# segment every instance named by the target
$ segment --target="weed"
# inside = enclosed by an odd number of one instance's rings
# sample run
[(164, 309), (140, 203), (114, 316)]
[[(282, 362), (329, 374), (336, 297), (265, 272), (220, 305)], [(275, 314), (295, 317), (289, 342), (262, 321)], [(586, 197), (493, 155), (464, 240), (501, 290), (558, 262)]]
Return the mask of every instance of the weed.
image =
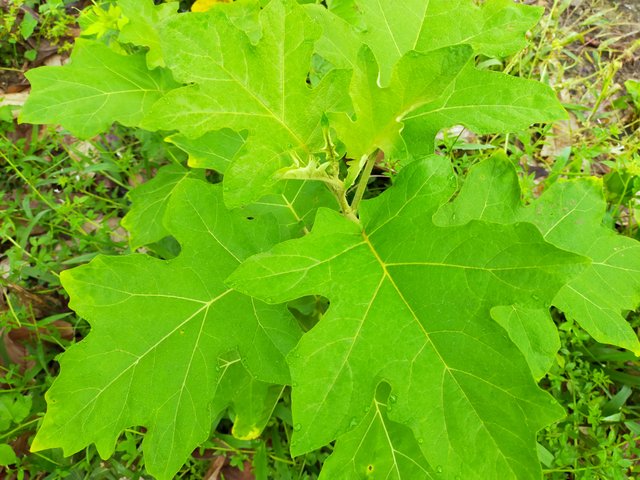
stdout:
[(43, 61), (49, 56), (56, 52), (62, 52), (70, 49), (73, 33), (72, 29), (76, 22), (74, 13), (84, 2), (69, 0), (5, 0), (0, 3), (0, 46), (1, 67), (5, 69), (21, 69), (25, 62)]
[[(18, 458), (7, 472), (17, 478), (49, 475), (54, 478), (142, 478), (145, 474), (141, 453), (141, 431), (132, 428), (124, 432), (111, 460), (103, 462), (92, 447), (66, 460), (58, 449), (29, 455), (28, 444), (45, 407), (43, 397), (57, 372), (53, 356), (87, 333), (87, 326), (68, 312), (57, 274), (63, 269), (87, 261), (98, 252), (111, 253), (127, 251), (125, 236), (117, 224), (128, 206), (124, 196), (131, 186), (148, 179), (155, 166), (171, 157), (158, 137), (120, 129), (94, 142), (78, 142), (57, 131), (17, 131), (7, 116), (0, 126), (0, 190), (3, 196), (0, 211), (0, 274), (4, 283), (0, 311), (4, 342), (0, 347), (3, 391), (0, 395), (0, 463), (3, 457), (2, 445), (9, 445)], [(497, 148), (504, 147), (521, 162), (523, 194), (530, 200), (559, 178), (595, 173), (603, 176), (610, 206), (608, 223), (628, 235), (637, 236), (639, 153), (637, 93), (629, 76), (638, 48), (631, 22), (600, 0), (577, 3), (566, 0), (550, 0), (548, 12), (535, 35), (535, 47), (505, 62), (486, 61), (486, 68), (502, 69), (547, 82), (557, 90), (571, 114), (571, 121), (507, 136), (475, 137), (460, 131), (445, 131), (439, 148), (454, 155), (457, 170), (464, 171)], [(640, 453), (640, 425), (638, 360), (629, 354), (594, 342), (570, 320), (557, 317), (563, 347), (543, 385), (567, 408), (567, 418), (539, 434), (540, 456), (548, 479), (609, 479), (637, 478)], [(222, 427), (179, 472), (178, 478), (202, 478), (217, 457), (230, 457), (225, 463), (246, 469), (249, 461), (269, 478), (315, 478), (331, 448), (292, 460), (287, 452), (293, 427), (286, 395), (260, 441), (237, 441)], [(25, 60), (34, 60), (42, 38), (54, 44), (62, 43), (75, 20), (71, 12), (76, 2), (50, 1), (42, 2), (6, 2), (0, 32), (2, 67), (20, 69)], [(630, 314), (635, 329), (640, 328), (639, 316)]]

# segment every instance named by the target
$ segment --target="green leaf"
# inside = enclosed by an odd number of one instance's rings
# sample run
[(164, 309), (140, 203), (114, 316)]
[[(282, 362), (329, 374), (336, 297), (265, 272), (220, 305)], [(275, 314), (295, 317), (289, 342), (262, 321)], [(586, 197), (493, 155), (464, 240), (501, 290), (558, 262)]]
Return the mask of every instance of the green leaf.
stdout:
[(377, 478), (393, 480), (437, 479), (437, 471), (431, 468), (420, 450), (420, 445), (408, 427), (390, 420), (387, 414), (387, 406), (396, 400), (394, 396), (389, 397), (387, 389), (386, 395), (378, 393), (368, 413), (360, 425), (337, 440), (333, 453), (325, 462), (319, 480), (349, 480), (357, 478)]
[(245, 140), (245, 136), (230, 129), (220, 129), (222, 130), (210, 131), (197, 138), (190, 138), (182, 134), (176, 134), (169, 136), (166, 140), (186, 152), (189, 156), (188, 161), (188, 165), (193, 168), (213, 169), (221, 173), (225, 173), (229, 165), (241, 149)]
[(252, 472), (255, 477), (255, 480), (268, 480), (269, 469), (268, 466), (267, 449), (264, 441), (260, 442), (253, 456), (252, 463)]
[(118, 5), (128, 21), (120, 30), (118, 40), (122, 43), (129, 43), (147, 47), (147, 64), (149, 69), (165, 66), (160, 45), (160, 28), (163, 23), (177, 14), (179, 2), (171, 2), (154, 5), (153, 0), (119, 0)]
[(21, 112), (20, 121), (32, 123), (58, 123), (79, 137), (90, 137), (106, 130), (116, 121), (126, 126), (137, 126), (153, 104), (166, 92), (177, 86), (168, 71), (163, 69), (147, 70), (144, 54), (122, 55), (116, 53), (101, 42), (84, 39), (77, 39), (69, 64), (62, 67), (42, 67), (28, 71), (26, 75), (32, 86), (32, 91)]
[(550, 315), (548, 310), (523, 308), (517, 305), (494, 307), (491, 311), (491, 315), (508, 333), (511, 339), (525, 356), (535, 379), (540, 380), (549, 370), (555, 361), (555, 357), (561, 345), (557, 329)]
[(16, 464), (18, 461), (16, 454), (12, 447), (8, 444), (0, 443), (0, 466), (6, 466)]
[(255, 216), (266, 215), (272, 215), (276, 217), (281, 231), (282, 240), (299, 237), (309, 232), (313, 223), (317, 209), (321, 207), (338, 210), (337, 200), (321, 182), (289, 180), (281, 183), (280, 193), (274, 193), (265, 196), (245, 209), (246, 214)]
[[(349, 91), (353, 102), (355, 120), (345, 113), (331, 115), (332, 125), (336, 130), (339, 138), (346, 145), (348, 157), (358, 160), (379, 147), (388, 159), (403, 159), (409, 153), (418, 158), (433, 152), (433, 143), (437, 133), (444, 128), (462, 124), (478, 133), (510, 132), (525, 128), (534, 123), (557, 120), (565, 117), (566, 113), (550, 88), (540, 83), (475, 68), (472, 46), (453, 43), (438, 49), (433, 48), (433, 42), (423, 49), (426, 53), (401, 48), (401, 57), (386, 58), (379, 66), (370, 50), (365, 47), (352, 59), (353, 51), (358, 42), (348, 38), (339, 21), (318, 6), (308, 11), (332, 33), (318, 41), (317, 48), (335, 64), (355, 69)], [(391, 66), (393, 70), (387, 73), (385, 83), (381, 79), (381, 72)], [(348, 53), (336, 46), (346, 42)], [(426, 17), (425, 22), (434, 20)]]
[[(364, 46), (358, 57), (358, 67), (354, 72), (350, 90), (355, 112), (355, 121), (345, 114), (333, 114), (330, 118), (339, 138), (346, 146), (349, 157), (359, 159), (379, 148), (388, 155), (397, 149), (405, 116), (415, 110), (438, 99), (454, 80), (472, 56), (472, 49), (466, 45), (439, 50), (425, 54), (412, 52), (402, 57), (394, 70), (388, 87), (382, 88), (378, 85), (378, 66), (371, 51)], [(423, 78), (428, 80), (416, 82), (416, 78)]]
[(479, 70), (470, 62), (458, 75), (445, 92), (435, 101), (425, 105), (406, 115), (403, 136), (406, 143), (412, 146), (412, 150), (417, 156), (433, 153), (433, 142), (436, 135), (441, 129), (457, 125), (463, 125), (478, 134), (505, 132), (514, 132), (524, 129), (537, 122), (549, 122), (566, 118), (566, 113), (550, 87), (538, 82), (509, 76), (502, 73)]
[(261, 9), (268, 4), (271, 0), (236, 0), (232, 2), (218, 1), (212, 7), (223, 11), (229, 21), (233, 24), (240, 30), (244, 31), (254, 46), (262, 36), (262, 27), (259, 16)]
[(38, 20), (29, 12), (25, 11), (22, 21), (20, 23), (20, 33), (23, 39), (27, 39), (31, 37), (35, 29), (38, 24)]
[(259, 437), (268, 422), (279, 399), (284, 389), (283, 385), (275, 385), (260, 381), (250, 374), (242, 364), (242, 359), (236, 354), (219, 359), (219, 377), (216, 387), (212, 409), (215, 413), (214, 416), (218, 416), (229, 407), (233, 414), (232, 418), (233, 422), (232, 432), (235, 437), (242, 440), (252, 440)]
[(112, 3), (104, 3), (100, 4), (94, 3), (92, 6), (81, 11), (78, 17), (78, 23), (82, 31), (81, 36), (93, 36), (110, 44), (112, 48), (120, 50), (122, 48), (117, 44), (109, 42), (116, 33), (128, 22), (128, 19), (122, 15), (122, 11), (120, 7)]
[(637, 109), (640, 109), (640, 81), (636, 80), (630, 79), (624, 82), (625, 88), (631, 97), (631, 98)]
[(24, 420), (29, 414), (31, 412), (32, 404), (32, 397), (28, 395), (24, 395), (17, 393), (10, 393), (8, 392), (0, 396), (0, 432), (6, 432), (14, 424), (18, 424)]
[(130, 191), (128, 195), (132, 203), (130, 210), (122, 220), (122, 226), (129, 231), (129, 241), (131, 249), (135, 250), (142, 246), (157, 242), (169, 235), (169, 231), (164, 227), (163, 220), (172, 193), (187, 179), (202, 177), (202, 173), (194, 172), (177, 165), (169, 165), (160, 169), (154, 178)]
[(601, 181), (594, 178), (575, 181), (559, 181), (523, 213), (522, 219), (537, 224), (546, 240), (560, 248), (578, 253), (592, 259), (590, 267), (560, 290), (552, 303), (568, 316), (574, 319), (597, 341), (623, 347), (640, 356), (640, 343), (637, 335), (623, 316), (629, 310), (635, 309), (640, 303), (640, 243), (633, 239), (619, 235), (601, 224), (606, 211), (606, 204), (603, 198)]
[(383, 86), (388, 83), (393, 65), (405, 54), (410, 51), (425, 52), (445, 47), (464, 44), (471, 45), (476, 52), (491, 56), (503, 57), (521, 50), (525, 45), (525, 33), (536, 24), (542, 13), (542, 9), (516, 4), (510, 0), (489, 0), (480, 5), (472, 0), (410, 0), (406, 1), (334, 0), (329, 3), (330, 10), (353, 26), (354, 32), (352, 41), (346, 41), (346, 31), (338, 20), (326, 18), (320, 21), (333, 27), (325, 29), (325, 36), (329, 39), (318, 46), (319, 53), (336, 65), (345, 66), (344, 60), (353, 58), (353, 44), (364, 43), (371, 48), (380, 66), (380, 82)]
[(225, 199), (231, 207), (246, 204), (263, 196), (277, 180), (275, 173), (282, 168), (292, 164), (292, 154), (305, 161), (324, 146), (321, 124), (322, 113), (349, 101), (345, 93), (350, 72), (333, 71), (311, 90), (306, 83), (314, 42), (321, 33), (320, 28), (310, 21), (303, 8), (292, 1), (273, 0), (260, 13), (262, 35), (258, 43), (253, 45), (249, 36), (228, 20), (224, 9), (213, 9), (205, 13), (183, 14), (167, 23), (163, 31), (163, 50), (167, 64), (177, 78), (184, 82), (195, 83), (169, 93), (156, 104), (144, 122), (147, 129), (176, 129), (190, 138), (196, 138), (210, 131), (225, 128), (249, 132), (245, 147), (228, 168), (225, 180)]
[[(323, 35), (319, 37), (315, 43), (315, 51), (335, 68), (342, 69), (356, 69), (358, 54), (363, 44), (351, 24), (341, 18), (342, 12), (338, 13), (335, 7), (331, 6), (336, 2), (328, 2), (330, 10), (321, 5), (306, 5), (305, 9), (312, 20), (323, 28)], [(345, 4), (345, 9), (349, 12), (356, 12), (353, 8)], [(356, 23), (358, 18), (354, 16), (351, 20)]]
[[(122, 224), (129, 232), (129, 243), (132, 250), (155, 243), (171, 234), (162, 221), (171, 197), (184, 181), (196, 178), (202, 178), (202, 172), (192, 171), (176, 165), (169, 165), (160, 169), (154, 178), (130, 191), (128, 195), (132, 203), (130, 210), (122, 220)], [(337, 210), (338, 206), (335, 198), (323, 184), (316, 182), (291, 180), (282, 182), (280, 192), (267, 195), (243, 210), (245, 215), (251, 218), (268, 215), (275, 217), (280, 231), (279, 239), (283, 240), (301, 236), (311, 228), (317, 208), (324, 207)], [(213, 157), (206, 157), (210, 165)]]
[(303, 238), (279, 244), (269, 252), (251, 257), (227, 280), (231, 286), (272, 304), (314, 294), (326, 296), (331, 302), (329, 310), (288, 356), (293, 380), (292, 399), (295, 429), (291, 450), (295, 456), (328, 443), (361, 422), (369, 408), (377, 386), (382, 380), (390, 384), (396, 401), (388, 418), (411, 427), (429, 464), (447, 478), (540, 478), (534, 433), (562, 415), (560, 407), (534, 383), (527, 362), (503, 330), (489, 315), (492, 307), (514, 305), (529, 308), (547, 307), (558, 290), (573, 276), (583, 270), (587, 260), (547, 244), (534, 226), (523, 223), (504, 225), (475, 221), (461, 226), (437, 227), (430, 217), (455, 191), (455, 180), (449, 163), (435, 155), (409, 165), (400, 173), (396, 185), (377, 198), (361, 204), (361, 225), (320, 208), (312, 232)]
[(501, 154), (497, 154), (489, 161), (485, 161), (475, 165), (470, 169), (465, 179), (465, 183), (459, 192), (455, 201), (442, 206), (433, 217), (435, 223), (442, 225), (461, 225), (472, 220), (482, 220), (500, 223), (511, 223), (515, 221), (521, 208), (521, 195), (518, 178), (515, 170), (506, 157)]
[(60, 359), (61, 373), (47, 394), (48, 411), (33, 444), (32, 450), (61, 447), (67, 456), (94, 442), (103, 458), (110, 456), (121, 431), (133, 425), (143, 425), (148, 429), (143, 442), (146, 468), (157, 478), (171, 478), (195, 448), (209, 436), (212, 420), (212, 402), (221, 405), (233, 404), (236, 398), (223, 398), (234, 390), (216, 387), (221, 375), (220, 362), (235, 351), (252, 377), (266, 383), (287, 384), (290, 376), (283, 357), (298, 340), (301, 331), (285, 306), (270, 306), (231, 290), (222, 282), (246, 257), (269, 247), (278, 237), (277, 227), (267, 219), (248, 220), (241, 215), (227, 211), (221, 200), (221, 187), (186, 178), (175, 189), (167, 208), (166, 227), (182, 246), (181, 254), (173, 260), (165, 261), (143, 255), (112, 257), (99, 256), (88, 265), (62, 272), (62, 282), (71, 299), (70, 306), (91, 323), (92, 331), (84, 340), (68, 349)]
[(630, 238), (621, 236), (601, 225), (606, 209), (600, 180), (589, 178), (556, 182), (538, 199), (526, 208), (521, 205), (519, 183), (514, 169), (504, 157), (498, 155), (473, 167), (455, 202), (444, 207), (435, 217), (438, 224), (457, 225), (476, 219), (505, 223), (525, 221), (535, 224), (549, 243), (591, 259), (591, 265), (559, 291), (552, 303), (570, 317), (574, 319), (599, 342), (613, 344), (640, 354), (640, 343), (636, 334), (623, 316), (624, 312), (635, 309), (640, 302), (640, 243)]

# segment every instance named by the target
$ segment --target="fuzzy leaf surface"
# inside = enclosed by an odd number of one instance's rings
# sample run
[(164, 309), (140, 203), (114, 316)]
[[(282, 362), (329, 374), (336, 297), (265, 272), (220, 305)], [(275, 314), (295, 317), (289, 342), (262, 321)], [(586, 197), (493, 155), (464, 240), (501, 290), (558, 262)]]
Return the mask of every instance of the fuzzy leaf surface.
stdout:
[(500, 222), (526, 221), (535, 224), (549, 243), (591, 259), (591, 265), (559, 291), (552, 303), (570, 317), (574, 319), (599, 342), (620, 346), (640, 355), (640, 343), (636, 334), (623, 316), (623, 312), (635, 309), (640, 303), (640, 242), (620, 235), (601, 225), (607, 206), (603, 197), (601, 181), (591, 178), (556, 182), (538, 199), (525, 208), (521, 203), (519, 182), (514, 169), (507, 160), (497, 155), (473, 167), (455, 202), (443, 208), (436, 216), (438, 222), (444, 224), (458, 224), (477, 219)]
[(548, 244), (532, 224), (500, 225), (476, 221), (450, 228), (434, 226), (430, 216), (455, 192), (455, 178), (449, 164), (440, 157), (430, 157), (403, 168), (394, 187), (361, 205), (361, 225), (329, 211), (319, 210), (312, 232), (303, 238), (279, 244), (269, 252), (249, 258), (229, 279), (230, 286), (274, 304), (317, 293), (330, 299), (331, 307), (315, 328), (308, 332), (288, 357), (292, 372), (294, 421), (293, 454), (300, 454), (326, 444), (355, 427), (368, 412), (379, 382), (389, 383), (396, 401), (389, 419), (410, 426), (429, 464), (447, 478), (539, 478), (541, 474), (535, 447), (535, 432), (563, 414), (557, 404), (534, 383), (526, 359), (490, 315), (491, 307), (517, 304), (527, 308), (548, 305), (558, 290), (589, 261)]
[(147, 70), (144, 53), (126, 56), (115, 52), (101, 42), (79, 38), (76, 42), (69, 64), (62, 67), (42, 67), (28, 71), (26, 75), (32, 86), (32, 92), (22, 110), (20, 118), (22, 122), (60, 124), (79, 137), (87, 138), (107, 130), (116, 121), (126, 126), (139, 126), (142, 119), (154, 103), (168, 91), (178, 86), (166, 69)]
[(225, 10), (216, 8), (204, 13), (183, 14), (168, 23), (163, 31), (163, 50), (167, 64), (178, 79), (192, 84), (171, 92), (158, 102), (145, 120), (145, 127), (153, 129), (175, 129), (192, 138), (201, 136), (209, 131), (224, 128), (249, 132), (245, 146), (228, 168), (225, 180), (225, 198), (229, 205), (238, 206), (259, 199), (275, 182), (274, 173), (292, 163), (291, 154), (296, 155), (304, 162), (324, 145), (321, 124), (323, 112), (341, 107), (349, 98), (345, 95), (350, 72), (334, 70), (311, 90), (306, 83), (314, 42), (321, 35), (321, 29), (309, 19), (303, 8), (293, 1), (273, 0), (259, 14), (262, 36), (255, 45), (246, 32), (230, 22)]
[[(124, 428), (139, 424), (148, 428), (143, 443), (147, 470), (159, 479), (171, 478), (195, 448), (208, 437), (212, 424), (212, 402), (232, 404), (235, 397), (225, 398), (218, 394), (234, 392), (234, 388), (219, 388), (220, 362), (234, 352), (253, 377), (265, 383), (286, 384), (290, 380), (284, 356), (299, 338), (300, 329), (285, 307), (268, 305), (229, 289), (222, 282), (245, 258), (268, 247), (278, 240), (278, 230), (274, 223), (260, 219), (250, 220), (226, 210), (221, 200), (221, 187), (186, 178), (174, 191), (167, 208), (166, 227), (182, 246), (181, 255), (167, 262), (145, 255), (98, 257), (88, 265), (63, 272), (61, 280), (71, 299), (70, 306), (92, 324), (92, 331), (85, 339), (67, 350), (60, 360), (61, 373), (47, 394), (48, 411), (31, 448), (38, 450), (60, 446), (68, 456), (94, 442), (104, 459), (113, 453), (117, 439)], [(238, 376), (237, 390), (244, 384), (243, 376)]]

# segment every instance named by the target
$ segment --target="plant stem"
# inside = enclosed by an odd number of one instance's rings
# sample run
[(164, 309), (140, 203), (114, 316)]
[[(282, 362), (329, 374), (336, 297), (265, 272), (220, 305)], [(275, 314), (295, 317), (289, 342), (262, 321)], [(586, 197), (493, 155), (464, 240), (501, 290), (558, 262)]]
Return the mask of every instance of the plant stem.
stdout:
[(38, 422), (41, 418), (36, 418), (19, 425), (13, 429), (7, 432), (3, 433), (0, 437), (1, 441), (2, 440), (11, 436), (15, 433), (20, 431), (25, 428), (33, 424)]
[(341, 210), (344, 216), (358, 223), (358, 219), (353, 208), (349, 203), (346, 197), (346, 192), (342, 183), (339, 187), (331, 183), (327, 183), (331, 191), (338, 202)]
[(382, 158), (384, 154), (380, 151), (376, 151), (369, 156), (366, 163), (361, 175), (356, 191), (355, 195), (351, 204), (351, 210), (356, 214), (359, 204), (363, 197), (365, 191), (374, 166), (379, 157)]

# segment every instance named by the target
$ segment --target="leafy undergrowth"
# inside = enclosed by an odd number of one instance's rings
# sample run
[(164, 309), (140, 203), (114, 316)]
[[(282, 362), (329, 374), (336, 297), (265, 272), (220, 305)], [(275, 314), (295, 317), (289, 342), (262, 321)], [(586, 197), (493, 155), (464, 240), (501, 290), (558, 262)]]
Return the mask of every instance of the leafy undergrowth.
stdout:
[[(100, 478), (139, 478), (146, 475), (141, 449), (143, 429), (129, 429), (121, 436), (112, 459), (102, 462), (93, 446), (65, 460), (57, 449), (29, 454), (28, 448), (45, 408), (43, 396), (58, 371), (52, 357), (88, 332), (88, 326), (69, 312), (57, 275), (62, 270), (90, 259), (97, 253), (127, 252), (130, 247), (117, 225), (129, 209), (124, 194), (132, 187), (152, 177), (160, 165), (184, 160), (178, 150), (161, 144), (156, 136), (119, 129), (85, 144), (63, 134), (41, 130), (16, 134), (9, 119), (3, 124), (3, 203), (0, 211), (4, 289), (3, 322), (5, 388), (0, 409), (1, 460), (9, 465), (8, 476)], [(478, 136), (458, 128), (443, 132), (437, 149), (451, 156), (457, 172), (465, 173), (500, 147), (519, 160), (520, 185), (525, 199), (532, 201), (562, 177), (580, 177), (594, 172), (605, 177), (608, 205), (607, 225), (637, 238), (638, 146), (638, 106), (629, 74), (637, 49), (630, 21), (598, 1), (576, 7), (570, 2), (554, 1), (535, 33), (534, 46), (503, 63), (487, 57), (487, 68), (517, 72), (519, 76), (542, 79), (554, 87), (572, 115), (569, 121), (505, 136)], [(630, 353), (596, 343), (578, 325), (553, 312), (562, 346), (541, 385), (565, 407), (569, 416), (538, 434), (538, 454), (548, 478), (621, 479), (637, 476), (640, 430), (638, 359)], [(216, 432), (178, 473), (178, 478), (316, 478), (333, 446), (292, 459), (288, 453), (296, 426), (291, 418), (290, 391), (286, 388), (259, 440), (239, 440), (233, 436), (230, 419), (223, 420)], [(327, 306), (315, 301), (290, 306), (301, 320), (312, 326)], [(376, 166), (365, 199), (387, 188), (390, 169)], [(151, 253), (167, 258), (178, 254), (175, 243), (150, 246)], [(631, 312), (628, 317), (636, 333), (640, 327), (638, 317)], [(373, 405), (384, 409), (385, 391)], [(328, 430), (336, 428), (328, 418)]]
[[(544, 465), (547, 478), (554, 479), (575, 478), (580, 479), (621, 479), (637, 478), (640, 453), (640, 425), (638, 361), (634, 356), (611, 347), (595, 343), (575, 324), (559, 319), (562, 345), (556, 363), (542, 384), (567, 408), (568, 414), (564, 420), (542, 432), (539, 437), (540, 447), (540, 458)], [(637, 330), (640, 326), (640, 319), (634, 314), (630, 320)]]

